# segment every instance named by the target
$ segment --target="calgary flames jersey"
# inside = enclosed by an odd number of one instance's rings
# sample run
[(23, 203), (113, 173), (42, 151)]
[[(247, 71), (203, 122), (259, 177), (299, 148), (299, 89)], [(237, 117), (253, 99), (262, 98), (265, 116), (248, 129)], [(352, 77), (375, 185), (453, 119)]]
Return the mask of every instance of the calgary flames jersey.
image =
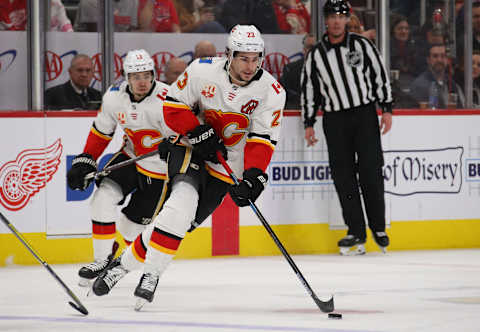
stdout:
[[(247, 86), (239, 86), (232, 83), (226, 69), (226, 58), (203, 58), (194, 61), (174, 83), (170, 86), (167, 100), (164, 104), (164, 113), (186, 106), (195, 112), (199, 110), (197, 116), (200, 121), (211, 125), (223, 140), (228, 152), (228, 164), (239, 177), (245, 169), (253, 167), (265, 170), (269, 163), (280, 134), (281, 123), (285, 101), (285, 92), (283, 88), (268, 72), (260, 70)], [(221, 165), (208, 162), (207, 169), (210, 174), (227, 182), (232, 182)]]
[[(167, 135), (161, 129), (166, 127), (162, 125), (162, 105), (166, 97), (169, 86), (161, 82), (155, 81), (155, 85), (149, 95), (139, 102), (132, 102), (130, 94), (127, 90), (127, 81), (118, 86), (111, 86), (104, 95), (101, 109), (94, 121), (87, 144), (84, 151), (89, 153), (97, 159), (113, 136), (117, 125), (121, 127), (125, 133), (124, 140), (123, 152), (132, 158), (156, 150), (159, 142)], [(157, 156), (152, 156), (136, 162), (137, 171), (146, 175), (155, 178), (166, 179), (166, 163)], [(100, 140), (100, 138), (105, 143), (103, 147)]]

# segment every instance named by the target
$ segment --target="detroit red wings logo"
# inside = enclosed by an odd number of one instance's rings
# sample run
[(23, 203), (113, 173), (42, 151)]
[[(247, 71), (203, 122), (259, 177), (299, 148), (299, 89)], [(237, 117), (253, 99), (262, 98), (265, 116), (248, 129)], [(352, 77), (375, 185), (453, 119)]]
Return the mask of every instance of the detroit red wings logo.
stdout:
[(16, 211), (22, 209), (34, 195), (50, 181), (57, 170), (59, 165), (63, 147), (60, 138), (51, 145), (42, 149), (29, 149), (21, 152), (14, 161), (10, 161), (4, 164), (0, 169), (0, 203), (6, 208), (12, 211)]

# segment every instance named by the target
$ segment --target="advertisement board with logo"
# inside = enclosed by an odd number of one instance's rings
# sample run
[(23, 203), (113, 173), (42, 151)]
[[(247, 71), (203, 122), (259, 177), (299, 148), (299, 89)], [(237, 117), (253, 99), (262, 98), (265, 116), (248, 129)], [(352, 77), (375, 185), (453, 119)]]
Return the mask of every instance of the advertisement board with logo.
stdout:
[(0, 31), (0, 110), (15, 109), (25, 110), (28, 106), (28, 79), (27, 50), (27, 35), (25, 31)]
[[(395, 116), (393, 130), (383, 138), (385, 164), (383, 169), (387, 206), (387, 221), (449, 220), (474, 219), (480, 215), (480, 206), (477, 202), (480, 195), (480, 137), (477, 132), (480, 116), (453, 115), (437, 116)], [(36, 116), (28, 117), (3, 117), (0, 124), (2, 145), (2, 153), (0, 157), (0, 204), (19, 224), (23, 232), (45, 232), (50, 235), (90, 234), (90, 223), (88, 203), (94, 188), (93, 184), (84, 192), (70, 190), (66, 185), (66, 172), (74, 156), (82, 151), (84, 142), (93, 120), (92, 116), (65, 117), (61, 116)], [(283, 120), (282, 136), (268, 170), (269, 185), (257, 203), (271, 224), (305, 224), (324, 223), (334, 227), (344, 227), (328, 161), (327, 149), (321, 131), (321, 116), (315, 125), (321, 139), (315, 147), (307, 149), (303, 137), (303, 127), (298, 116), (285, 116)], [(99, 161), (101, 166), (121, 144), (122, 133), (117, 133), (103, 157)], [(249, 209), (240, 209), (240, 225), (258, 225), (258, 221)]]

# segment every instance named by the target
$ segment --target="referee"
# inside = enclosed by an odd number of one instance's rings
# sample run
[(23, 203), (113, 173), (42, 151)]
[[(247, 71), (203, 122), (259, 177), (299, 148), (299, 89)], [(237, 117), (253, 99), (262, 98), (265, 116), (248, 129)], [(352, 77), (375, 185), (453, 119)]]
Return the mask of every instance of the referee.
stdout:
[[(313, 127), (318, 109), (324, 110), (323, 127), (329, 154), (329, 161), (336, 190), (341, 204), (343, 217), (348, 229), (347, 235), (338, 242), (341, 254), (365, 254), (366, 228), (359, 190), (358, 176), (368, 219), (368, 224), (376, 242), (384, 252), (390, 241), (385, 231), (385, 215), (384, 182), (382, 173), (383, 155), (380, 138), (380, 128), (383, 135), (390, 130), (392, 122), (392, 96), (390, 84), (386, 70), (379, 52), (371, 41), (360, 35), (347, 32), (346, 28), (350, 14), (350, 7), (346, 0), (327, 0), (324, 6), (324, 13), (327, 26), (327, 31), (309, 53), (305, 61), (301, 77), (301, 102), (303, 113), (307, 146), (313, 146), (317, 141)], [(383, 109), (380, 126), (376, 111), (376, 101)], [(351, 247), (356, 247), (354, 252), (350, 251)]]

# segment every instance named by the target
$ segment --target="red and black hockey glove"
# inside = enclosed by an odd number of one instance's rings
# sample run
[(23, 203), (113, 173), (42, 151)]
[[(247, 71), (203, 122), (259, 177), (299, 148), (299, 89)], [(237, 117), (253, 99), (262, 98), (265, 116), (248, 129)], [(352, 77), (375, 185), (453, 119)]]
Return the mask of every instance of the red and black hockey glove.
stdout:
[(268, 175), (259, 169), (257, 168), (250, 168), (245, 170), (243, 174), (243, 178), (238, 185), (234, 185), (230, 187), (230, 195), (233, 201), (240, 207), (248, 206), (250, 204), (249, 201), (255, 202), (262, 192), (266, 186), (268, 179)]
[(77, 189), (84, 191), (94, 179), (94, 177), (85, 180), (85, 176), (90, 173), (97, 171), (97, 166), (96, 162), (91, 155), (86, 153), (82, 153), (73, 159), (71, 168), (67, 173), (67, 183), (70, 188), (74, 190)]
[(196, 127), (191, 131), (187, 133), (187, 136), (194, 149), (193, 151), (201, 158), (207, 161), (210, 161), (214, 163), (220, 163), (216, 155), (216, 151), (220, 151), (225, 160), (227, 160), (227, 151), (221, 139), (217, 135), (214, 130), (211, 126), (207, 124), (203, 124)]

